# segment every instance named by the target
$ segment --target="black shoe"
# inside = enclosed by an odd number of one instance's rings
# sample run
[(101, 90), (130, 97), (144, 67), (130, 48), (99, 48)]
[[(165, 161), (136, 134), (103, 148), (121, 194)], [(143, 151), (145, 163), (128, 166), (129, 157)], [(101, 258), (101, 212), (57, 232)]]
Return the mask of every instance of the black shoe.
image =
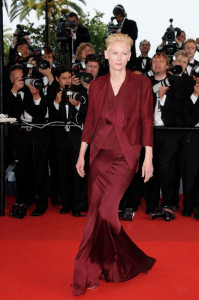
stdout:
[(25, 217), (27, 213), (27, 206), (23, 205), (19, 205), (14, 215), (16, 218), (21, 219)]
[(194, 217), (195, 219), (199, 219), (199, 209), (195, 209)]
[(182, 213), (183, 216), (190, 217), (192, 213), (192, 211), (190, 210), (183, 210)]
[(18, 208), (19, 207), (19, 203), (15, 203), (9, 213), (10, 216), (15, 216), (16, 211)]
[(85, 215), (81, 215), (80, 210), (72, 210), (72, 216), (77, 217), (82, 217)]
[(41, 209), (37, 208), (29, 215), (32, 216), (42, 216), (46, 211), (46, 209)]
[(62, 207), (61, 211), (60, 209), (60, 214), (67, 214), (69, 210), (66, 208)]

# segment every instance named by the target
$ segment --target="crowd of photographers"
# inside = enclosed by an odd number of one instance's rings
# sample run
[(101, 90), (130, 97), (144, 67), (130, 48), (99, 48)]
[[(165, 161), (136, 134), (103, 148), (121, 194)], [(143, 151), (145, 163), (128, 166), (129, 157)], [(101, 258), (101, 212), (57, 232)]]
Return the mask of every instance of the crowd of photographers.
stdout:
[[(21, 219), (26, 216), (28, 207), (36, 203), (36, 208), (31, 212), (31, 216), (42, 216), (48, 208), (48, 198), (50, 194), (52, 205), (61, 205), (60, 214), (66, 214), (71, 210), (74, 217), (80, 217), (88, 207), (87, 175), (83, 180), (77, 173), (76, 166), (81, 140), (81, 134), (88, 107), (88, 95), (90, 82), (96, 78), (108, 72), (108, 65), (102, 56), (96, 56), (89, 32), (84, 26), (80, 25), (77, 14), (70, 12), (67, 17), (59, 20), (57, 26), (57, 36), (60, 46), (59, 58), (56, 63), (54, 51), (49, 46), (42, 49), (32, 49), (29, 31), (25, 32), (22, 26), (18, 25), (10, 48), (9, 63), (5, 68), (4, 85), (4, 112), (10, 117), (17, 118), (17, 123), (8, 127), (8, 135), (6, 139), (7, 150), (12, 149), (11, 154), (7, 155), (7, 165), (13, 160), (15, 166), (17, 199), (10, 212), (10, 216)], [(146, 76), (151, 80), (154, 102), (154, 175), (147, 183), (143, 183), (141, 168), (144, 155), (142, 148), (139, 170), (121, 201), (120, 206), (124, 216), (128, 219), (128, 209), (136, 211), (143, 195), (146, 201), (146, 213), (155, 217), (162, 216), (169, 221), (174, 215), (173, 211), (179, 209), (179, 190), (181, 178), (183, 187), (183, 215), (199, 218), (199, 157), (197, 153), (199, 141), (199, 131), (195, 129), (199, 123), (199, 62), (193, 58), (197, 50), (199, 39), (187, 39), (184, 31), (173, 27), (172, 23), (163, 36), (162, 41), (152, 58), (147, 57), (150, 50), (150, 42), (145, 39), (139, 44), (140, 56), (136, 57), (135, 43), (138, 33), (136, 22), (128, 19), (123, 6), (118, 5), (113, 8), (113, 16), (108, 26), (107, 35), (119, 32), (130, 35), (134, 42), (131, 58), (127, 67), (141, 76)], [(88, 175), (89, 161), (89, 152), (86, 161), (86, 170)]]

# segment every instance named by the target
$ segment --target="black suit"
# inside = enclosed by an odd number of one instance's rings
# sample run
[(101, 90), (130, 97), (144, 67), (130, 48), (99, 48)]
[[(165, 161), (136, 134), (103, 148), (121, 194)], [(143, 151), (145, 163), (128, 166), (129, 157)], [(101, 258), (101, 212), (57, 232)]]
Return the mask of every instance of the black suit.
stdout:
[[(155, 133), (155, 137), (154, 152), (156, 155), (155, 159), (157, 163), (159, 171), (160, 181), (162, 192), (162, 206), (170, 206), (178, 204), (178, 195), (180, 176), (180, 156), (183, 148), (189, 140), (190, 136), (190, 131), (175, 130), (169, 129), (167, 130), (157, 130)], [(172, 86), (171, 85), (166, 93), (166, 100), (164, 106), (161, 106), (162, 115), (162, 119), (164, 123), (164, 126), (174, 127), (177, 126), (181, 127), (186, 125), (187, 113), (186, 109), (189, 97), (189, 92), (191, 88), (192, 80), (188, 75), (184, 74), (180, 77), (177, 77)]]
[(141, 73), (147, 73), (150, 69), (151, 71), (151, 58), (147, 57), (145, 57), (139, 56), (140, 57), (137, 57), (135, 62), (136, 68), (139, 70), (143, 72)]
[[(68, 127), (58, 127), (53, 129), (54, 141), (56, 152), (58, 164), (58, 168), (60, 189), (60, 194), (61, 200), (63, 207), (67, 210), (79, 210), (81, 203), (81, 193), (82, 179), (78, 174), (76, 168), (76, 163), (78, 158), (81, 141), (82, 130), (77, 127)], [(81, 103), (80, 105), (79, 112), (73, 105), (68, 102), (66, 103), (63, 99), (60, 103), (58, 109), (55, 107), (53, 97), (55, 98), (57, 93), (60, 89), (58, 85), (55, 80), (49, 88), (49, 94), (51, 94), (50, 101), (49, 112), (50, 110), (50, 120), (66, 122), (70, 121), (79, 126), (81, 126), (85, 119), (87, 110), (87, 101)], [(66, 105), (68, 105), (68, 115), (67, 117), (66, 110)], [(74, 89), (75, 87), (70, 88)]]
[(133, 40), (133, 45), (131, 49), (131, 57), (129, 62), (128, 63), (129, 66), (134, 66), (135, 64), (136, 55), (135, 42), (137, 38), (138, 34), (138, 30), (136, 22), (132, 20), (130, 20), (126, 18), (123, 23), (122, 30), (121, 28), (121, 33), (126, 34), (128, 34)]
[[(198, 153), (199, 145), (199, 130), (190, 130), (190, 133), (188, 141), (184, 146), (182, 150), (181, 157), (182, 174), (183, 190), (183, 194), (184, 198), (183, 201), (184, 209), (188, 211), (192, 212), (194, 208), (199, 209), (199, 157)], [(198, 96), (195, 105), (192, 101), (190, 97), (186, 107), (187, 114), (186, 115), (186, 122), (187, 126), (194, 126), (199, 123), (199, 98)], [(193, 92), (193, 87), (190, 94), (190, 96)], [(192, 88), (195, 84), (194, 81)]]
[[(34, 128), (29, 131), (21, 126), (17, 126), (11, 125), (9, 128), (9, 139), (15, 153), (16, 165), (17, 200), (19, 203), (23, 203), (29, 205), (36, 201), (37, 208), (42, 209), (46, 209), (48, 205), (48, 190), (47, 186), (48, 182), (48, 169), (47, 154), (49, 142), (47, 129), (42, 129), (42, 130)], [(41, 100), (39, 105), (35, 105), (33, 98), (26, 86), (24, 89), (24, 97), (23, 101), (19, 93), (15, 98), (11, 91), (8, 92), (5, 111), (8, 113), (9, 117), (15, 117), (20, 122), (21, 115), (27, 112), (32, 118), (33, 123), (45, 123), (45, 116), (47, 112), (47, 104), (45, 98), (41, 95)]]
[[(198, 61), (194, 59), (193, 63), (190, 63), (191, 67), (191, 71), (196, 65), (199, 65), (199, 61)], [(189, 75), (192, 75), (191, 72), (189, 74), (187, 68), (185, 72), (185, 73)]]

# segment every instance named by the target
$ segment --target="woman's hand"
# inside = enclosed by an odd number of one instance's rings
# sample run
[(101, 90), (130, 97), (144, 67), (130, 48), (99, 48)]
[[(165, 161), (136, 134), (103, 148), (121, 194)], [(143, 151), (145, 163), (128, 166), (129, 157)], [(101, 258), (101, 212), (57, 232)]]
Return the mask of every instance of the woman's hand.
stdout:
[(152, 160), (149, 160), (145, 159), (143, 163), (142, 170), (142, 177), (144, 177), (144, 183), (148, 181), (153, 175), (153, 167)]
[(81, 156), (79, 156), (76, 166), (77, 171), (80, 176), (83, 177), (85, 176), (84, 166), (85, 164), (85, 159), (80, 157)]
[(152, 147), (148, 146), (146, 146), (145, 149), (145, 157), (142, 168), (142, 177), (144, 177), (144, 183), (146, 183), (153, 175), (153, 167), (152, 158), (153, 156), (152, 151)]

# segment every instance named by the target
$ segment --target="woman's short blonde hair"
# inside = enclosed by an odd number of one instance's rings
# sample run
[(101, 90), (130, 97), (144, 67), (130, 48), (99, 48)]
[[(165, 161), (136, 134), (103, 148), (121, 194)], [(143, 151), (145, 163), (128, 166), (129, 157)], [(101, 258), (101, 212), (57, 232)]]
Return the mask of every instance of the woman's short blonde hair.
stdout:
[(81, 54), (83, 49), (88, 46), (91, 48), (92, 52), (92, 54), (95, 54), (95, 51), (93, 45), (90, 43), (82, 43), (77, 47), (76, 54), (76, 59), (80, 61), (81, 61)]
[(130, 50), (133, 45), (133, 41), (130, 36), (129, 36), (126, 34), (119, 33), (116, 33), (109, 35), (106, 40), (106, 49), (108, 50), (112, 44), (112, 43), (117, 42), (126, 42), (129, 46), (130, 48)]

